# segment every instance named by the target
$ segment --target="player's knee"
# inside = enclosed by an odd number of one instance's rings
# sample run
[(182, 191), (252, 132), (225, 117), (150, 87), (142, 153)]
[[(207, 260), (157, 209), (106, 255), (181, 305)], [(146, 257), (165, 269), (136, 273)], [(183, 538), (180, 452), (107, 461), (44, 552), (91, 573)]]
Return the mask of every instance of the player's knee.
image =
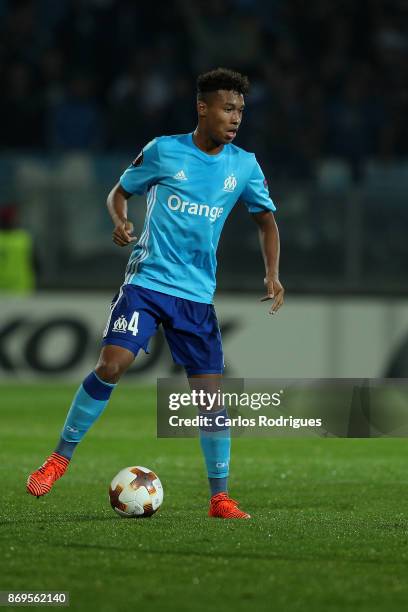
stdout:
[(104, 381), (109, 383), (114, 384), (119, 380), (124, 371), (122, 366), (118, 361), (113, 361), (99, 360), (99, 361), (95, 369), (96, 375)]

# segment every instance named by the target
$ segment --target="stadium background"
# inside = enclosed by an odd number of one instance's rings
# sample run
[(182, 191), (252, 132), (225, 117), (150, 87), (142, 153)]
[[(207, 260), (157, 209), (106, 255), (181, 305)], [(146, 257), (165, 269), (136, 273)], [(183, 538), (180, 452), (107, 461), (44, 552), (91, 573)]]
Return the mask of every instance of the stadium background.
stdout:
[[(105, 209), (106, 194), (143, 145), (156, 135), (191, 131), (195, 125), (194, 85), (196, 73), (222, 64), (248, 73), (253, 86), (237, 144), (255, 151), (269, 181), (271, 194), (278, 207), (277, 217), (282, 239), (281, 277), (288, 291), (287, 305), (275, 322), (264, 319), (264, 306), (255, 303), (262, 290), (262, 267), (256, 231), (243, 207), (237, 206), (227, 223), (219, 251), (218, 294), (217, 304), (225, 334), (225, 352), (233, 376), (404, 376), (408, 370), (406, 243), (408, 167), (407, 163), (408, 39), (403, 25), (407, 10), (403, 2), (316, 1), (310, 5), (294, 0), (265, 3), (247, 0), (140, 4), (124, 0), (1, 1), (0, 6), (1, 37), (0, 64), (2, 130), (0, 160), (0, 215), (3, 264), (2, 280), (2, 376), (34, 377), (41, 374), (75, 377), (94, 362), (108, 302), (121, 281), (128, 253), (111, 243), (111, 223)], [(161, 340), (155, 364), (148, 360), (142, 369), (148, 378), (173, 371)], [(135, 198), (130, 202), (130, 217), (140, 229), (146, 206)], [(80, 327), (87, 327), (88, 352), (77, 347)], [(20, 268), (32, 243), (33, 273)], [(26, 234), (17, 247), (9, 237), (17, 226)], [(28, 293), (32, 284), (36, 288), (29, 298), (9, 301), (13, 293)], [(55, 359), (55, 346), (68, 358)], [(279, 364), (272, 358), (279, 345)]]
[[(281, 277), (287, 289), (287, 305), (277, 320), (269, 321), (257, 299), (262, 293), (262, 264), (255, 227), (242, 206), (237, 206), (227, 223), (219, 251), (217, 304), (225, 334), (225, 353), (233, 376), (399, 376), (408, 374), (406, 296), (408, 287), (406, 238), (408, 167), (407, 163), (408, 39), (403, 25), (407, 10), (403, 2), (314, 1), (311, 5), (294, 0), (264, 3), (249, 0), (141, 3), (111, 0), (5, 1), (0, 2), (1, 39), (0, 64), (2, 132), (0, 158), (1, 193), (0, 208), (2, 259), (13, 261), (2, 272), (2, 376), (34, 377), (41, 373), (75, 378), (94, 361), (109, 302), (122, 280), (128, 252), (115, 247), (111, 240), (111, 223), (105, 209), (106, 195), (126, 165), (153, 136), (190, 131), (195, 127), (195, 76), (201, 71), (223, 64), (248, 73), (253, 85), (237, 144), (255, 151), (269, 181), (270, 192), (277, 205), (282, 245)], [(16, 272), (25, 256), (14, 256), (7, 239), (15, 227), (25, 230), (20, 253), (32, 249), (35, 281), (29, 271)], [(173, 371), (165, 348), (160, 348), (161, 357), (142, 368), (148, 379)], [(130, 216), (140, 230), (146, 208), (142, 200), (131, 199)], [(76, 347), (80, 327), (87, 327), (88, 353)], [(8, 300), (15, 293), (26, 292), (26, 299)], [(66, 360), (55, 357), (55, 347), (67, 356)], [(279, 363), (274, 363), (275, 346), (279, 346)]]
[[(160, 334), (154, 339), (149, 356), (140, 357), (113, 396), (110, 407), (78, 449), (68, 474), (48, 497), (36, 501), (25, 494), (25, 479), (53, 447), (76, 386), (95, 363), (111, 297), (121, 283), (128, 253), (114, 246), (104, 200), (121, 172), (153, 136), (193, 130), (195, 126), (195, 76), (220, 64), (246, 72), (253, 83), (237, 144), (257, 153), (276, 203), (282, 246), (281, 278), (288, 292), (285, 307), (272, 319), (261, 302), (263, 271), (255, 225), (239, 204), (227, 222), (220, 247), (216, 305), (222, 327), (228, 375), (252, 377), (408, 377), (407, 241), (408, 148), (408, 10), (406, 0), (269, 0), (185, 0), (146, 2), (127, 0), (0, 0), (0, 417), (0, 480), (3, 486), (0, 519), (0, 589), (59, 589), (71, 592), (71, 609), (109, 611), (133, 607), (188, 612), (220, 607), (237, 611), (257, 610), (381, 612), (407, 610), (406, 440), (233, 439), (231, 492), (255, 518), (244, 525), (206, 519), (207, 485), (197, 441), (155, 439), (155, 377), (177, 374)], [(119, 521), (107, 503), (107, 484), (115, 472), (134, 461), (156, 469), (165, 487), (164, 509), (149, 521)], [(142, 226), (145, 204), (133, 197), (129, 208), (137, 229)]]

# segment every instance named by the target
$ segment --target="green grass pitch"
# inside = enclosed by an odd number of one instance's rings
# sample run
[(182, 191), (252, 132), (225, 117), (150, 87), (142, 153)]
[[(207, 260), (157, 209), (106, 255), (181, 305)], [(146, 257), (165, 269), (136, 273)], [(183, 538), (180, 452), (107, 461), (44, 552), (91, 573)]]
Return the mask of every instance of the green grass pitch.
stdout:
[[(0, 590), (69, 590), (72, 610), (150, 610), (206, 611), (214, 609), (332, 612), (406, 610), (408, 605), (408, 460), (407, 440), (261, 439), (233, 440), (230, 492), (253, 517), (250, 521), (224, 521), (207, 518), (208, 487), (197, 440), (157, 440), (155, 436), (155, 389), (122, 385), (116, 390), (109, 407), (78, 449), (66, 476), (58, 482), (50, 495), (38, 500), (25, 493), (25, 478), (53, 449), (74, 390), (70, 385), (0, 386), (1, 408), (1, 545)], [(111, 509), (106, 496), (110, 480), (121, 468), (131, 464), (143, 464), (158, 472), (166, 493), (162, 508), (152, 519), (121, 519)]]

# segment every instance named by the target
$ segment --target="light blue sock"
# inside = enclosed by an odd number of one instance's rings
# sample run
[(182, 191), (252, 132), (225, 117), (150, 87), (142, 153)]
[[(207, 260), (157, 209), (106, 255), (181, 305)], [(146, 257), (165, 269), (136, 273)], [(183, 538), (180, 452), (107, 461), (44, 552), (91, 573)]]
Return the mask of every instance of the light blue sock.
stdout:
[(105, 382), (98, 377), (95, 372), (91, 372), (84, 380), (75, 395), (62, 430), (60, 441), (54, 451), (70, 459), (77, 445), (92, 425), (102, 413), (108, 403), (111, 394), (116, 385)]
[(215, 422), (216, 417), (227, 417), (227, 412), (225, 408), (217, 413), (206, 414), (212, 418), (212, 423), (207, 427), (200, 427), (200, 442), (206, 465), (211, 494), (212, 495), (222, 492), (227, 492), (227, 482), (229, 471), (230, 451), (231, 445), (230, 428), (221, 424), (217, 425)]

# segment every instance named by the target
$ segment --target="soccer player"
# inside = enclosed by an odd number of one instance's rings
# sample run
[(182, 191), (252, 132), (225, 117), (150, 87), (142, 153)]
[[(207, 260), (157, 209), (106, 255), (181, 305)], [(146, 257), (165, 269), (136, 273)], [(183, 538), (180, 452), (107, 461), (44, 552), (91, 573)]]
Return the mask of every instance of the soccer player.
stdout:
[[(250, 87), (247, 77), (227, 69), (219, 68), (199, 76), (197, 82), (198, 125), (193, 133), (157, 137), (145, 146), (108, 195), (107, 204), (114, 225), (113, 240), (120, 248), (135, 243), (127, 266), (125, 280), (113, 302), (103, 337), (103, 346), (95, 369), (82, 382), (72, 402), (57, 447), (41, 467), (28, 477), (27, 491), (37, 497), (48, 493), (57, 479), (63, 475), (79, 442), (103, 411), (115, 386), (136, 357), (140, 349), (147, 350), (149, 340), (161, 324), (175, 362), (184, 366), (190, 381), (201, 378), (213, 383), (223, 375), (224, 363), (220, 332), (212, 300), (215, 288), (216, 250), (225, 220), (238, 200), (242, 200), (259, 227), (266, 272), (265, 278), (266, 294), (261, 300), (273, 300), (269, 313), (275, 314), (283, 302), (284, 290), (278, 278), (279, 236), (273, 213), (276, 209), (269, 195), (266, 180), (254, 155), (232, 144), (242, 121), (245, 95)], [(249, 517), (228, 494), (227, 480), (229, 471), (230, 449), (229, 430), (211, 432), (203, 429), (200, 433), (200, 441), (207, 469), (211, 495), (208, 515), (213, 517), (245, 519)], [(143, 230), (138, 240), (133, 235), (133, 224), (128, 219), (127, 201), (134, 193), (147, 195), (147, 209)]]

